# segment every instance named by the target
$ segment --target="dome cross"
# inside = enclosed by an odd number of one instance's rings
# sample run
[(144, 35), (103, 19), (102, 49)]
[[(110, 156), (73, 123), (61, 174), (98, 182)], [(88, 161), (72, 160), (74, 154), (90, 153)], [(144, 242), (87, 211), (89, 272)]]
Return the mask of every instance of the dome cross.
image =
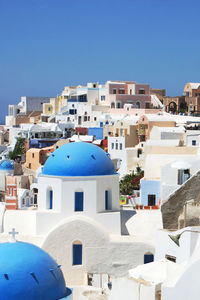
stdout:
[(13, 229), (12, 227), (12, 231), (9, 232), (10, 236), (11, 234), (10, 242), (15, 243), (16, 241), (15, 235), (19, 234), (19, 232), (16, 232), (14, 227)]

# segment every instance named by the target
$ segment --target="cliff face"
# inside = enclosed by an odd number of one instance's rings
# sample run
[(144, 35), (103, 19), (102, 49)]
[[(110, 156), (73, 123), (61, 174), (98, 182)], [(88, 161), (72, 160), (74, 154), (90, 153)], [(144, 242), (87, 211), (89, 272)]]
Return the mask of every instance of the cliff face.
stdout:
[[(161, 209), (163, 221), (163, 228), (171, 230), (177, 230), (178, 228), (179, 219), (181, 219), (184, 212), (186, 202), (193, 199), (195, 205), (200, 205), (200, 171), (199, 171), (190, 178), (173, 193), (169, 197), (166, 201), (162, 204)], [(187, 208), (187, 226), (191, 225), (192, 226), (200, 226), (200, 218), (196, 216), (198, 208), (191, 210), (188, 203)], [(180, 222), (181, 228), (184, 226), (184, 221)]]

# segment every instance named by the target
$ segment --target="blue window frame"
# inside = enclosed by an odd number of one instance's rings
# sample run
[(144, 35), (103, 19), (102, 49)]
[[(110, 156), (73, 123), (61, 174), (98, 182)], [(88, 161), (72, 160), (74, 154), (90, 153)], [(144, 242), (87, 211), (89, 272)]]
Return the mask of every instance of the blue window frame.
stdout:
[(49, 209), (53, 209), (53, 192), (51, 189), (49, 192)]
[(84, 200), (83, 192), (75, 192), (75, 205), (74, 210), (77, 211), (83, 211), (83, 198)]
[(112, 200), (109, 194), (109, 191), (107, 190), (105, 190), (105, 210), (111, 210), (112, 208)]
[(154, 255), (152, 254), (145, 254), (144, 257), (144, 264), (149, 263), (154, 261)]
[(105, 194), (105, 210), (108, 210), (108, 192), (106, 189)]
[(196, 146), (196, 140), (192, 140), (192, 146)]
[(73, 244), (73, 265), (82, 265), (82, 244)]

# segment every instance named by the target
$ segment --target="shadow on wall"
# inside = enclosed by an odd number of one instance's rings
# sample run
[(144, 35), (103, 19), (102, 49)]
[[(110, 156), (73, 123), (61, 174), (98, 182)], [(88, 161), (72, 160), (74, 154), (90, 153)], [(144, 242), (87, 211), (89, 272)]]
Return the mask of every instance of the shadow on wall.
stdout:
[(120, 214), (121, 230), (121, 235), (129, 235), (129, 233), (127, 229), (126, 224), (129, 219), (136, 214), (136, 211), (134, 210), (120, 210)]

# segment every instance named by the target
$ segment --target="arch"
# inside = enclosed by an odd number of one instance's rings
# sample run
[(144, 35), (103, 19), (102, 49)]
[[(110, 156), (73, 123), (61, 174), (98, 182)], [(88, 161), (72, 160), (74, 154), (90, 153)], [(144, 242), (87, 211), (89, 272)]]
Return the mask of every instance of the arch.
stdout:
[(136, 108), (140, 109), (141, 107), (141, 103), (142, 102), (138, 101), (136, 103)]
[(74, 211), (76, 212), (80, 211), (79, 212), (84, 210), (84, 193), (82, 189), (77, 189), (79, 190), (75, 190), (74, 195)]
[(53, 209), (53, 199), (54, 201), (53, 197), (54, 199), (53, 191), (52, 187), (48, 187), (46, 193), (46, 209)]
[(72, 265), (82, 265), (82, 262), (83, 258), (82, 260), (83, 245), (81, 241), (77, 240), (72, 243)]
[(113, 101), (111, 104), (111, 108), (115, 108), (115, 103)]
[(154, 257), (153, 253), (149, 252), (148, 252), (144, 254), (144, 264), (149, 263), (154, 261)]

